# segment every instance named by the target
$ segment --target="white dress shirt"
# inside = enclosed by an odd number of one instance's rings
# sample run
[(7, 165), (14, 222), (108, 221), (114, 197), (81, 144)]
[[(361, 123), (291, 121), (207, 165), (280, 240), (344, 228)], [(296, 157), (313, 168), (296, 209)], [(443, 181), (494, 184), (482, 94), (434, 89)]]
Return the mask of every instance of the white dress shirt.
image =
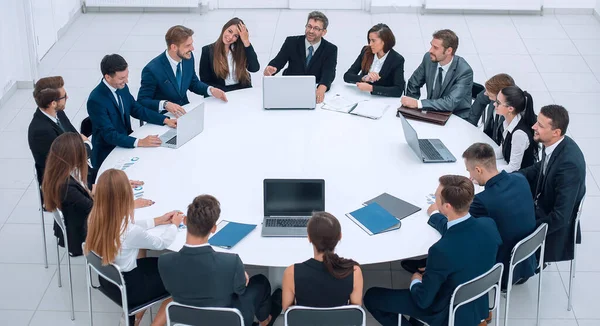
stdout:
[(232, 44), (230, 49), (227, 54), (228, 70), (229, 71), (227, 76), (224, 81), (226, 86), (234, 85), (239, 83), (237, 82), (239, 82), (236, 77), (236, 67), (235, 62), (233, 58), (232, 52), (234, 45)]
[[(102, 81), (109, 89), (112, 93), (118, 105), (119, 102), (119, 95), (116, 93), (117, 89), (113, 87), (104, 79)], [(134, 147), (138, 147), (138, 143), (139, 139), (136, 138), (135, 142), (134, 140)], [(120, 103), (124, 105), (121, 97)], [(123, 115), (125, 113), (123, 112), (119, 112)], [(123, 109), (124, 111), (124, 106)]]
[(544, 174), (545, 174), (548, 163), (553, 152), (560, 143), (564, 140), (564, 136), (563, 136), (556, 142), (554, 144), (547, 147), (546, 146), (544, 150), (546, 154), (545, 160), (543, 163), (542, 170)]
[(208, 242), (207, 243), (196, 245), (184, 244), (185, 247), (194, 248), (204, 247), (207, 246), (211, 246)]
[(388, 52), (384, 54), (381, 58), (378, 58), (377, 54), (373, 54), (374, 58), (374, 59), (369, 70), (369, 72), (374, 72), (378, 74), (379, 74), (384, 63), (389, 53), (389, 50)]
[[(447, 73), (453, 61), (453, 56), (451, 60), (451, 61), (446, 64), (447, 65), (441, 66), (439, 62), (436, 68), (432, 88), (432, 93), (435, 88), (439, 69), (440, 68), (442, 68), (442, 86), (445, 79)], [(418, 108), (421, 109), (423, 108), (421, 100), (418, 100)]]
[[(179, 61), (174, 60), (169, 54), (167, 50), (166, 49), (165, 54), (171, 66), (174, 76), (178, 75), (177, 74), (177, 65), (181, 62), (181, 58)], [(159, 112), (163, 109), (164, 109), (165, 102), (167, 102), (167, 100), (161, 100), (159, 103)], [(212, 95), (210, 91), (212, 87), (210, 85), (207, 90), (208, 95), (210, 96)], [(182, 65), (184, 64), (182, 62), (181, 69), (183, 69)], [(182, 76), (183, 78), (183, 71), (181, 71)]]
[(530, 144), (527, 134), (521, 130), (513, 131), (522, 118), (522, 114), (517, 114), (509, 124), (504, 119), (503, 123), (504, 130), (503, 133), (503, 139), (506, 139), (508, 132), (512, 134), (510, 159), (510, 163), (506, 163), (506, 159), (504, 159), (502, 152), (503, 145), (495, 150), (497, 159), (503, 159), (498, 165), (498, 170), (503, 170), (509, 173), (516, 171), (520, 169), (523, 157)]
[(314, 55), (321, 43), (321, 38), (318, 43), (312, 44), (305, 38), (305, 57), (308, 57), (309, 52), (308, 48), (312, 45), (313, 49), (313, 57)]
[(160, 236), (153, 236), (146, 231), (154, 227), (154, 219), (147, 219), (128, 223), (127, 227), (121, 236), (121, 248), (115, 259), (114, 263), (119, 266), (122, 272), (128, 272), (137, 267), (137, 258), (140, 249), (162, 250), (166, 248), (175, 240), (178, 230), (177, 226), (171, 224), (166, 227)]

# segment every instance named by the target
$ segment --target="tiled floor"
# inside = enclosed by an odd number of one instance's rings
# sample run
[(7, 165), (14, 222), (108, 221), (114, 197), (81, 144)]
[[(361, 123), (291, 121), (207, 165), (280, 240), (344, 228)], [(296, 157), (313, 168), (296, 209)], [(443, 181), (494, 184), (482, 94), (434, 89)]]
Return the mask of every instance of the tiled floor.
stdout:
[[(593, 16), (505, 16), (388, 14), (372, 15), (358, 11), (325, 11), (331, 22), (326, 38), (339, 46), (339, 53), (336, 82), (342, 82), (342, 75), (354, 60), (366, 38), (366, 31), (375, 23), (384, 22), (391, 26), (397, 38), (396, 50), (406, 58), (406, 79), (418, 65), (435, 29), (448, 28), (455, 30), (461, 39), (458, 54), (466, 58), (474, 69), (475, 81), (481, 83), (496, 73), (504, 72), (512, 75), (519, 85), (533, 94), (537, 111), (543, 105), (553, 103), (565, 105), (572, 115), (569, 133), (578, 143), (586, 155), (588, 165), (587, 184), (588, 195), (582, 219), (583, 243), (580, 247), (573, 312), (566, 311), (568, 276), (568, 264), (552, 265), (545, 274), (542, 295), (541, 324), (547, 326), (585, 326), (600, 325), (600, 311), (596, 306), (600, 300), (600, 263), (596, 255), (600, 249), (600, 220), (596, 214), (600, 209), (600, 154), (597, 141), (600, 137), (594, 131), (600, 116), (600, 24)], [(87, 301), (85, 297), (85, 281), (81, 259), (76, 259), (73, 269), (76, 317), (75, 323), (69, 320), (67, 287), (57, 288), (56, 257), (49, 216), (46, 220), (50, 267), (45, 269), (42, 262), (40, 227), (36, 208), (31, 156), (26, 144), (26, 130), (35, 107), (30, 90), (19, 90), (0, 110), (0, 325), (87, 325)], [(69, 97), (66, 112), (76, 127), (87, 116), (85, 102), (90, 91), (100, 79), (99, 61), (104, 54), (115, 52), (122, 54), (130, 64), (130, 87), (135, 95), (139, 87), (141, 70), (146, 63), (164, 49), (164, 33), (169, 26), (182, 23), (195, 30), (196, 61), (200, 58), (201, 47), (216, 39), (223, 24), (231, 17), (237, 16), (245, 20), (263, 69), (279, 49), (286, 35), (302, 34), (307, 12), (283, 10), (219, 10), (204, 15), (192, 14), (87, 14), (80, 17), (44, 58), (40, 66), (41, 75), (63, 75)], [(510, 325), (535, 325), (536, 277), (525, 285), (514, 288), (510, 313)], [(365, 287), (380, 286), (402, 288), (407, 286), (409, 276), (396, 262), (365, 267)], [(100, 296), (93, 295), (96, 325), (117, 325), (120, 316), (117, 307)], [(255, 85), (260, 87), (261, 79), (259, 73), (252, 79)], [(250, 269), (250, 273), (265, 272), (258, 269)], [(370, 317), (368, 325), (377, 325)]]

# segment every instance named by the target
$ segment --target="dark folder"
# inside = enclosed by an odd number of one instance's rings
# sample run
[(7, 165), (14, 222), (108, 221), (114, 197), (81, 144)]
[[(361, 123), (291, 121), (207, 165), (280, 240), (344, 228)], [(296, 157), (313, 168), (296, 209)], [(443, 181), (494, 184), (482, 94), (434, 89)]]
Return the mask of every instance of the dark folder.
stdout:
[(421, 208), (411, 204), (387, 193), (384, 193), (364, 203), (365, 206), (375, 202), (399, 220), (401, 220), (421, 210)]
[(435, 124), (444, 126), (452, 114), (451, 112), (428, 111), (420, 109), (412, 109), (404, 107), (399, 107), (397, 110), (397, 118), (401, 114), (407, 119), (411, 119)]

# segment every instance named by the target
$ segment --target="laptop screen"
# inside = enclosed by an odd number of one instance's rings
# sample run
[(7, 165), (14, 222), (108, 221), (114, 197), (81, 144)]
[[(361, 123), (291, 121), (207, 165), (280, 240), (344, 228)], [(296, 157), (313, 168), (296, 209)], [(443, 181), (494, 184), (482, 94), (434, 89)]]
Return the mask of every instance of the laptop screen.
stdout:
[(324, 190), (324, 180), (276, 179), (264, 179), (264, 216), (309, 216), (315, 211), (325, 211)]
[(400, 115), (402, 123), (402, 126), (405, 137), (407, 143), (418, 157), (420, 160), (422, 157), (420, 148), (419, 144), (419, 141), (417, 133), (404, 116)]

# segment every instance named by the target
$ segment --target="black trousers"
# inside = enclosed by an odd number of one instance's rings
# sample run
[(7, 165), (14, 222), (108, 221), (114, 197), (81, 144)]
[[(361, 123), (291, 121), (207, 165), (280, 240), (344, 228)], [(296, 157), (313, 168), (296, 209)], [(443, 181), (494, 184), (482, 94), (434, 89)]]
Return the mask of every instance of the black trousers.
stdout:
[[(419, 307), (414, 303), (411, 297), (410, 290), (406, 289), (399, 290), (382, 288), (378, 287), (373, 287), (368, 290), (364, 297), (364, 304), (366, 308), (376, 320), (384, 326), (397, 326), (398, 322), (399, 314), (406, 315), (420, 320), (432, 326), (440, 325), (434, 316), (433, 312)], [(404, 317), (401, 325), (411, 325)]]
[(263, 275), (258, 274), (250, 278), (244, 294), (239, 297), (239, 304), (235, 306), (240, 310), (244, 319), (244, 325), (252, 325), (255, 316), (259, 321), (263, 321), (267, 319), (271, 312), (271, 288), (269, 280)]

